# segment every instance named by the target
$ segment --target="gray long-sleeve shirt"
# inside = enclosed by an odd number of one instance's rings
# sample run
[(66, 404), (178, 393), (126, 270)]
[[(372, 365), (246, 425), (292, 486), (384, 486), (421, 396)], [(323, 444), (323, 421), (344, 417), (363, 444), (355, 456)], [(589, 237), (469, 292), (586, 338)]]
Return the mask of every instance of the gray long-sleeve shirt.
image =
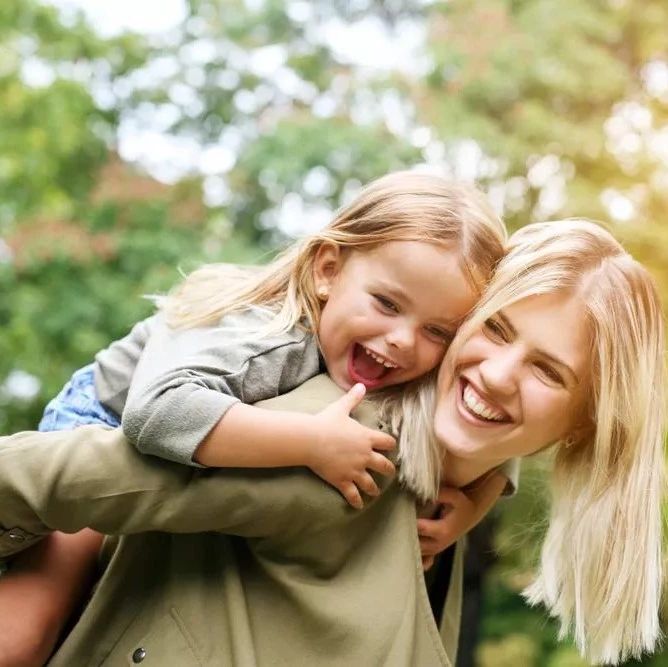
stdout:
[(193, 466), (192, 457), (198, 445), (232, 405), (239, 401), (250, 404), (288, 392), (320, 372), (318, 347), (313, 334), (298, 327), (284, 334), (259, 337), (257, 332), (267, 325), (273, 315), (266, 310), (254, 307), (225, 317), (218, 326), (176, 330), (169, 327), (160, 313), (141, 322), (126, 336), (98, 354), (95, 361), (96, 390), (102, 403), (122, 415), (122, 426), (126, 435), (142, 452)]

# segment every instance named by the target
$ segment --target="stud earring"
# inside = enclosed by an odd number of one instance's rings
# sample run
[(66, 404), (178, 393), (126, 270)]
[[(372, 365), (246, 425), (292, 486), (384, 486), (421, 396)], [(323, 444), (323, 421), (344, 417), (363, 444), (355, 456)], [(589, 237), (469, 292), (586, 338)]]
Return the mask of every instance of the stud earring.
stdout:
[(329, 289), (326, 285), (321, 285), (321, 286), (317, 288), (317, 293), (318, 297), (322, 300), (326, 300), (328, 297), (329, 293)]

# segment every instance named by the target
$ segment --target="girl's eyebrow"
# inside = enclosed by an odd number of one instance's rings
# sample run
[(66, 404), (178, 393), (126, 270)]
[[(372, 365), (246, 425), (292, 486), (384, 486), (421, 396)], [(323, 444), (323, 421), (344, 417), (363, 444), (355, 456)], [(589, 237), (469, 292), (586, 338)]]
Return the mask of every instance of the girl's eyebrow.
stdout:
[[(535, 351), (542, 357), (561, 367), (571, 376), (571, 380), (576, 384), (580, 382), (578, 377), (574, 371), (567, 363), (550, 353), (538, 347)], [(517, 330), (508, 317), (503, 311), (498, 311), (496, 316), (500, 319), (513, 337), (517, 337)]]

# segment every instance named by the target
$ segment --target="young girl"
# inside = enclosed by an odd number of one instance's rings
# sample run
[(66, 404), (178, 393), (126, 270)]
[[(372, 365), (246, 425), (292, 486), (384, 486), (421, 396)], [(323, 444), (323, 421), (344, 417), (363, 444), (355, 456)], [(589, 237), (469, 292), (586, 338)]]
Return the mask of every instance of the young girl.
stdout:
[[(245, 467), (307, 466), (340, 491), (352, 506), (362, 506), (362, 493), (375, 496), (379, 490), (369, 471), (392, 475), (395, 466), (380, 452), (394, 448), (394, 437), (357, 424), (348, 414), (362, 400), (365, 390), (402, 391), (438, 366), (460, 322), (471, 309), (504, 250), (505, 228), (480, 194), (472, 188), (429, 175), (401, 171), (373, 182), (321, 232), (298, 244), (266, 268), (250, 273), (215, 265), (198, 270), (160, 304), (160, 312), (135, 326), (129, 335), (98, 354), (94, 364), (76, 372), (61, 393), (48, 405), (39, 430), (54, 430), (92, 423), (122, 426), (126, 436), (143, 452), (192, 466)], [(289, 391), (325, 369), (348, 394), (316, 415), (264, 410), (251, 404)], [(485, 480), (476, 491), (477, 506), (449, 517), (453, 540), (481, 518), (505, 487), (507, 479), (500, 473)], [(434, 445), (416, 454), (431, 459), (431, 477), (411, 475), (415, 468), (406, 464), (400, 472), (404, 480), (423, 500), (434, 499), (438, 493), (440, 453)], [(85, 557), (77, 567), (68, 562), (63, 568), (69, 580), (74, 569), (84, 569)], [(90, 534), (56, 539), (92, 541)], [(49, 572), (47, 552), (42, 574)]]

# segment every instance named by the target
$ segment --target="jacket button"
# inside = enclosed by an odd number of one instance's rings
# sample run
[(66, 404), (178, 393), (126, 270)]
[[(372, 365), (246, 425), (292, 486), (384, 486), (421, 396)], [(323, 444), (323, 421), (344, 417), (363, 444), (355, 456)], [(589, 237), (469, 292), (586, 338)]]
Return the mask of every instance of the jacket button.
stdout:
[(146, 651), (143, 647), (139, 647), (133, 652), (132, 656), (132, 660), (134, 664), (141, 663), (145, 659), (146, 655)]

